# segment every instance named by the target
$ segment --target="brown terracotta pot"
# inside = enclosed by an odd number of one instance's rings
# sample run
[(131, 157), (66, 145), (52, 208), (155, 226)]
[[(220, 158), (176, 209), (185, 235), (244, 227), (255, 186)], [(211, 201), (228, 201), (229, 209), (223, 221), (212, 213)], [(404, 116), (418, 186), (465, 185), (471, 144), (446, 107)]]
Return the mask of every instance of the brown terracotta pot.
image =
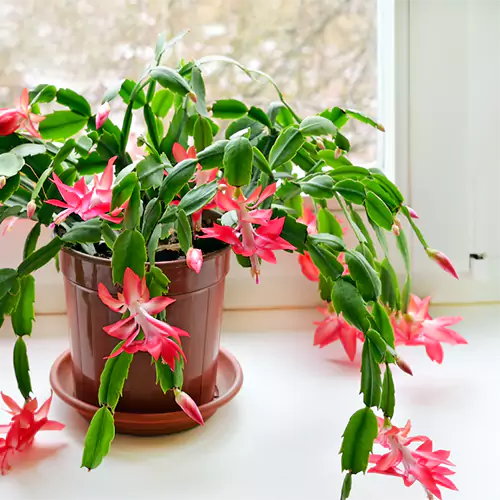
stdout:
[[(180, 260), (156, 263), (170, 280), (169, 295), (177, 300), (166, 309), (168, 322), (191, 333), (189, 338), (182, 338), (182, 346), (187, 359), (184, 371), (184, 390), (200, 405), (210, 402), (214, 398), (221, 323), (222, 319), (225, 277), (229, 269), (229, 246), (204, 255), (204, 263), (199, 274), (188, 268), (184, 259)], [(120, 314), (113, 312), (101, 302), (97, 293), (98, 283), (102, 282), (113, 295), (118, 289), (113, 285), (110, 260), (91, 256), (69, 249), (62, 249), (60, 256), (60, 267), (64, 276), (67, 311), (70, 333), (70, 347), (75, 385), (75, 396), (85, 402), (96, 405), (100, 377), (105, 360), (118, 341), (103, 332), (103, 327), (120, 320)], [(170, 391), (166, 396), (155, 382), (155, 369), (149, 354), (140, 352), (135, 354), (117, 411), (144, 413), (160, 413), (179, 410)]]

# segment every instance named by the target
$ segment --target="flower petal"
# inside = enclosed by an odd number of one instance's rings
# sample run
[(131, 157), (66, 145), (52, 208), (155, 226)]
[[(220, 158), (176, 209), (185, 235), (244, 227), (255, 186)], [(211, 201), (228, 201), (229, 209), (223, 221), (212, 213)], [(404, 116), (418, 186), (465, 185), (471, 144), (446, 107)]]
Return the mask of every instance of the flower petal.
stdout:
[(108, 307), (114, 311), (122, 313), (126, 311), (126, 304), (119, 300), (112, 297), (110, 293), (106, 287), (103, 283), (98, 283), (98, 295), (102, 302)]
[(155, 315), (162, 311), (169, 305), (176, 301), (176, 300), (166, 296), (158, 296), (160, 297), (155, 297), (146, 302), (141, 303), (141, 308), (151, 315)]
[(1, 397), (3, 401), (6, 405), (11, 411), (12, 413), (16, 414), (21, 412), (21, 408), (14, 400), (14, 399), (7, 395), (2, 392), (0, 392)]
[(172, 150), (172, 154), (176, 162), (177, 163), (178, 163), (188, 158), (188, 155), (184, 147), (180, 144), (176, 142), (176, 143), (173, 144)]
[(125, 303), (129, 306), (133, 303), (138, 301), (141, 297), (142, 286), (141, 285), (141, 280), (139, 277), (132, 269), (127, 267), (124, 272), (123, 285), (123, 294), (125, 299)]

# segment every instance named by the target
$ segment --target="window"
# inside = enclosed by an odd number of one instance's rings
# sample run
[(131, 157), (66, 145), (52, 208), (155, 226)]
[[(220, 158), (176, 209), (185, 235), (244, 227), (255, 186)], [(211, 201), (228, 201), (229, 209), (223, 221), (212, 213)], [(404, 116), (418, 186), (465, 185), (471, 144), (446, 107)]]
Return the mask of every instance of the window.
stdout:
[[(95, 109), (105, 91), (126, 77), (137, 78), (152, 59), (157, 34), (165, 30), (168, 36), (174, 36), (187, 28), (191, 30), (164, 60), (165, 64), (176, 64), (179, 58), (195, 59), (214, 54), (229, 56), (254, 69), (262, 70), (273, 76), (288, 99), (301, 114), (312, 114), (336, 105), (359, 109), (381, 121), (379, 99), (378, 8), (386, 3), (375, 0), (102, 0), (81, 0), (77, 2), (58, 0), (1, 0), (0, 5), (0, 107), (11, 105), (23, 87), (44, 83), (73, 88), (87, 97)], [(285, 254), (280, 259), (280, 266), (266, 266), (261, 285), (256, 288), (248, 276), (248, 270), (239, 268), (235, 262), (228, 280), (227, 307), (242, 307), (314, 305), (318, 298), (315, 285), (304, 280), (299, 271), (295, 257)], [(272, 86), (250, 81), (246, 75), (233, 67), (212, 64), (204, 66), (208, 98), (242, 97), (260, 105), (278, 99)], [(350, 158), (357, 164), (374, 166), (382, 149), (378, 143), (380, 132), (352, 120), (346, 127), (346, 134), (355, 138)], [(54, 307), (37, 304), (40, 310), (57, 310), (65, 302), (54, 289), (46, 270), (39, 284), (52, 289), (50, 294), (39, 291), (38, 296), (54, 297)], [(23, 232), (15, 231), (8, 238), (19, 239), (17, 254), (21, 255)], [(243, 286), (245, 291), (244, 302), (241, 292)]]
[[(357, 108), (373, 116), (377, 116), (377, 35), (376, 30), (377, 0), (109, 0), (103, 1), (81, 0), (77, 2), (54, 0), (2, 0), (0, 7), (0, 64), (2, 68), (0, 79), (0, 106), (9, 105), (19, 93), (20, 88), (44, 82), (60, 87), (69, 86), (87, 96), (93, 105), (97, 105), (106, 89), (125, 77), (137, 78), (153, 57), (156, 35), (164, 30), (172, 37), (187, 28), (192, 31), (176, 45), (168, 61), (173, 65), (182, 57), (187, 59), (216, 54), (230, 56), (252, 68), (262, 70), (273, 76), (289, 100), (304, 114), (313, 114), (328, 106), (339, 105)], [(251, 82), (246, 76), (233, 67), (206, 65), (210, 98), (242, 96), (254, 101), (256, 105), (268, 103), (277, 98), (272, 87)], [(358, 164), (376, 161), (377, 131), (354, 122), (348, 132), (357, 135), (352, 155)]]

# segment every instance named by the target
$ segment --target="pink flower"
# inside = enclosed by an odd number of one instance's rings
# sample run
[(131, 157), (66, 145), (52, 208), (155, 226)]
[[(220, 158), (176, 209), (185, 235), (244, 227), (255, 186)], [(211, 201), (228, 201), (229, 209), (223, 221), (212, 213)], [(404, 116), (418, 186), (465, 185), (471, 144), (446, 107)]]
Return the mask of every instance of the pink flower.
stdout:
[(194, 270), (198, 275), (200, 271), (203, 263), (203, 255), (201, 250), (191, 247), (188, 251), (186, 255), (186, 262), (187, 266), (193, 270)]
[[(128, 312), (129, 316), (111, 325), (104, 327), (104, 331), (111, 336), (125, 341), (122, 346), (109, 356), (113, 358), (122, 352), (135, 353), (139, 351), (148, 352), (157, 361), (160, 357), (174, 371), (176, 362), (185, 357), (182, 350), (180, 337), (190, 335), (180, 328), (174, 327), (153, 317), (176, 300), (163, 296), (151, 298), (144, 278), (140, 279), (129, 267), (124, 274), (123, 293), (117, 293), (118, 299), (113, 298), (107, 289), (101, 282), (98, 286), (98, 293), (101, 300), (111, 309), (122, 314)], [(144, 335), (144, 340), (135, 340), (141, 331)]]
[(109, 102), (105, 102), (99, 106), (97, 113), (95, 118), (96, 130), (102, 127), (108, 118), (111, 110)]
[(307, 230), (308, 234), (313, 235), (318, 233), (317, 227), (316, 216), (313, 211), (308, 208), (304, 206), (302, 212), (303, 210), (303, 215), (296, 220), (307, 226)]
[(7, 425), (0, 425), (0, 433), (6, 433), (6, 438), (0, 438), (0, 470), (2, 475), (10, 469), (9, 460), (12, 456), (18, 452), (22, 452), (32, 444), (37, 433), (41, 430), (60, 430), (64, 428), (64, 424), (52, 420), (48, 420), (47, 416), (51, 406), (52, 395), (38, 410), (38, 403), (36, 399), (26, 401), (22, 409), (11, 397), (1, 393), (1, 397), (8, 408), (7, 412), (12, 415), (11, 422)]
[(271, 184), (262, 191), (262, 185), (260, 185), (246, 198), (239, 188), (227, 185), (226, 181), (222, 180), (219, 184), (219, 190), (215, 197), (216, 206), (225, 211), (236, 211), (238, 219), (241, 223), (258, 224), (267, 224), (272, 216), (272, 209), (267, 209), (264, 210), (255, 208), (266, 199), (273, 195), (276, 191), (276, 183)]
[[(319, 281), (320, 276), (320, 272), (312, 260), (310, 253), (305, 251), (303, 255), (299, 254), (298, 259), (301, 269), (302, 274), (308, 279), (312, 281)], [(337, 260), (343, 265), (344, 269), (342, 276), (349, 274), (348, 266), (345, 261), (345, 254), (342, 252), (338, 255)]]
[(312, 281), (318, 282), (320, 278), (320, 272), (319, 270), (312, 260), (311, 256), (310, 256), (309, 252), (304, 252), (304, 254), (298, 254), (298, 261), (301, 267), (302, 274), (308, 279)]
[[(379, 433), (375, 442), (390, 451), (384, 455), (372, 454), (370, 458), (370, 463), (376, 464), (367, 472), (391, 475), (401, 477), (404, 481), (405, 486), (411, 486), (415, 481), (419, 481), (425, 489), (428, 499), (436, 497), (441, 500), (440, 486), (457, 491), (456, 486), (446, 476), (456, 473), (445, 466), (454, 466), (449, 460), (450, 452), (443, 450), (433, 450), (433, 444), (431, 439), (425, 436), (408, 437), (412, 424), (409, 420), (404, 428), (399, 428), (391, 425), (385, 426), (383, 418), (378, 418), (379, 424)], [(412, 449), (408, 446), (414, 443), (421, 443), (416, 449)]]
[(4, 176), (0, 176), (0, 190), (4, 188), (6, 184), (6, 177)]
[[(196, 186), (197, 186), (211, 182), (217, 178), (218, 168), (203, 170), (202, 164), (197, 164), (197, 171), (195, 175), (195, 182)], [(189, 147), (187, 151), (182, 145), (178, 143), (174, 143), (172, 150), (172, 154), (177, 163), (187, 159), (196, 159), (196, 151), (194, 146)]]
[(34, 200), (30, 200), (28, 203), (26, 208), (27, 216), (30, 220), (32, 218), (36, 210), (36, 203)]
[(459, 279), (459, 277), (451, 261), (445, 254), (440, 251), (433, 249), (427, 248), (426, 251), (429, 257), (433, 260), (446, 272), (454, 277), (454, 278)]
[(442, 364), (444, 354), (441, 343), (446, 343), (454, 345), (468, 343), (460, 334), (446, 327), (456, 324), (463, 319), (460, 317), (442, 317), (434, 319), (430, 316), (428, 311), (429, 303), (431, 298), (427, 297), (423, 300), (412, 294), (409, 304), (407, 314), (397, 316), (393, 315), (391, 319), (394, 329), (396, 345), (424, 345), (428, 356), (432, 360)]
[(200, 411), (198, 407), (192, 398), (186, 393), (177, 388), (174, 388), (175, 401), (188, 416), (200, 425), (204, 426), (204, 421)]
[(10, 135), (20, 129), (24, 129), (33, 136), (39, 138), (41, 137), (36, 127), (45, 117), (30, 112), (29, 97), (28, 89), (24, 88), (21, 95), (18, 107), (14, 108), (4, 108), (0, 109), (0, 136)]
[(340, 252), (337, 258), (338, 262), (342, 264), (344, 268), (344, 270), (342, 274), (342, 276), (348, 275), (349, 273), (349, 269), (346, 262), (345, 258), (345, 254), (344, 252)]
[[(215, 198), (216, 205), (224, 211), (235, 211), (238, 222), (234, 228), (227, 226), (221, 226), (214, 224), (212, 228), (203, 228), (204, 237), (212, 237), (232, 245), (234, 252), (250, 258), (252, 273), (258, 284), (260, 272), (260, 258), (271, 263), (276, 263), (276, 258), (273, 250), (287, 249), (292, 250), (296, 248), (280, 236), (284, 224), (285, 218), (270, 219), (272, 215), (272, 209), (261, 209), (255, 208), (263, 201), (274, 194), (276, 190), (276, 183), (269, 185), (262, 192), (262, 186), (258, 186), (246, 199), (239, 188), (232, 187), (221, 181), (220, 189)], [(260, 225), (259, 229), (254, 229), (253, 224)]]
[(126, 203), (109, 214), (107, 213), (111, 210), (112, 188), (115, 156), (109, 160), (109, 161), (103, 173), (99, 175), (94, 175), (93, 183), (91, 187), (87, 186), (83, 177), (73, 186), (69, 186), (63, 183), (55, 173), (53, 175), (53, 181), (65, 202), (55, 199), (46, 200), (46, 203), (66, 209), (57, 215), (54, 224), (61, 224), (69, 215), (74, 214), (78, 215), (85, 221), (93, 218), (98, 217), (117, 223), (122, 222), (122, 217), (117, 215), (125, 208)]
[(2, 236), (5, 236), (6, 233), (11, 231), (16, 222), (19, 220), (19, 217), (13, 216), (6, 219), (5, 218), (5, 222), (9, 221), (8, 222), (5, 226), (3, 232), (2, 231)]
[[(202, 228), (204, 235), (199, 237), (203, 238), (210, 237), (218, 239), (232, 245), (234, 252), (250, 258), (252, 274), (256, 279), (257, 284), (259, 282), (260, 268), (259, 258), (271, 263), (276, 263), (275, 250), (292, 250), (296, 248), (281, 237), (280, 236), (284, 225), (285, 217), (270, 220), (255, 230), (252, 225), (252, 223), (241, 219), (236, 228), (214, 224), (212, 228)], [(249, 215), (253, 212), (248, 212), (248, 217), (257, 217), (254, 215)], [(264, 212), (263, 209), (258, 212)]]
[(364, 337), (363, 333), (352, 326), (343, 319), (342, 314), (338, 315), (334, 312), (330, 312), (327, 308), (317, 308), (326, 318), (319, 322), (313, 322), (317, 326), (314, 337), (314, 345), (318, 345), (321, 348), (334, 342), (340, 340), (349, 359), (353, 361), (356, 355), (357, 343), (358, 339), (364, 342)]

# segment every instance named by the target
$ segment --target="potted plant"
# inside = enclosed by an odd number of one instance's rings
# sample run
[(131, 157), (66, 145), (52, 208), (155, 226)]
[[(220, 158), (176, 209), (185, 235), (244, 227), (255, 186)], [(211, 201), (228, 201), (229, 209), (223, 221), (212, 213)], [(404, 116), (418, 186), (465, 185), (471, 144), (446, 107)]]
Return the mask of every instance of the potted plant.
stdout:
[[(92, 418), (85, 443), (82, 466), (92, 470), (102, 462), (114, 437), (116, 416), (118, 431), (140, 432), (118, 421), (119, 413), (154, 415), (140, 424), (142, 433), (162, 432), (154, 424), (156, 416), (182, 409), (194, 422), (203, 424), (202, 408), (215, 397), (224, 283), (231, 249), (258, 284), (261, 261), (276, 262), (275, 251), (297, 252), (305, 275), (319, 282), (321, 296), (327, 303), (325, 324), (317, 329), (317, 345), (340, 338), (352, 358), (352, 339), (363, 339), (361, 375), (362, 408), (352, 416), (344, 432), (341, 450), (345, 479), (341, 498), (348, 498), (353, 474), (366, 471), (369, 460), (376, 463), (372, 471), (402, 476), (406, 484), (421, 481), (429, 497), (440, 497), (439, 486), (455, 488), (448, 478), (448, 452), (433, 451), (431, 441), (426, 437), (408, 438), (409, 429), (393, 426), (395, 394), (391, 371), (395, 366), (411, 374), (411, 369), (396, 352), (395, 333), (428, 319), (427, 307), (411, 299), (410, 256), (400, 219), (407, 219), (430, 258), (456, 277), (450, 261), (440, 252), (430, 249), (415, 223), (416, 214), (406, 205), (400, 191), (381, 170), (353, 165), (348, 158), (350, 142), (340, 130), (350, 118), (383, 131), (383, 126), (361, 113), (333, 106), (314, 116), (299, 117), (269, 76), (222, 57), (182, 63), (174, 69), (161, 65), (162, 54), (170, 45), (160, 36), (154, 62), (137, 81), (127, 80), (106, 94), (95, 114), (85, 98), (69, 89), (43, 85), (22, 93), (18, 107), (0, 111), (0, 220), (26, 218), (37, 222), (26, 239), (23, 260), (17, 269), (0, 269), (0, 319), (10, 315), (17, 338), (14, 347), (14, 367), (24, 406), (4, 395), (13, 417), (0, 444), (3, 471), (10, 455), (30, 444), (38, 430), (62, 428), (47, 418), (50, 400), (39, 409), (32, 395), (25, 336), (31, 334), (34, 317), (34, 271), (55, 259), (64, 275), (71, 337), (71, 374), (75, 384), (73, 398), (82, 403), (80, 410)], [(232, 98), (207, 101), (202, 69), (212, 61), (234, 64), (252, 78), (259, 77), (276, 87), (279, 99), (264, 110)], [(401, 292), (386, 244), (386, 231), (395, 236), (406, 265), (406, 280)], [(356, 248), (348, 248), (343, 237), (343, 229), (327, 205), (334, 198), (356, 238)], [(43, 247), (36, 244), (42, 224), (53, 228), (54, 238)], [(131, 123), (143, 118), (146, 132), (130, 144)], [(119, 97), (127, 105), (120, 128), (114, 115)], [(375, 440), (391, 451), (383, 457), (371, 454)], [(312, 200), (313, 213), (303, 205), (305, 196)], [(415, 452), (408, 447), (415, 440), (422, 444)], [(177, 430), (192, 426), (181, 418)], [(382, 250), (374, 244), (374, 233)]]

